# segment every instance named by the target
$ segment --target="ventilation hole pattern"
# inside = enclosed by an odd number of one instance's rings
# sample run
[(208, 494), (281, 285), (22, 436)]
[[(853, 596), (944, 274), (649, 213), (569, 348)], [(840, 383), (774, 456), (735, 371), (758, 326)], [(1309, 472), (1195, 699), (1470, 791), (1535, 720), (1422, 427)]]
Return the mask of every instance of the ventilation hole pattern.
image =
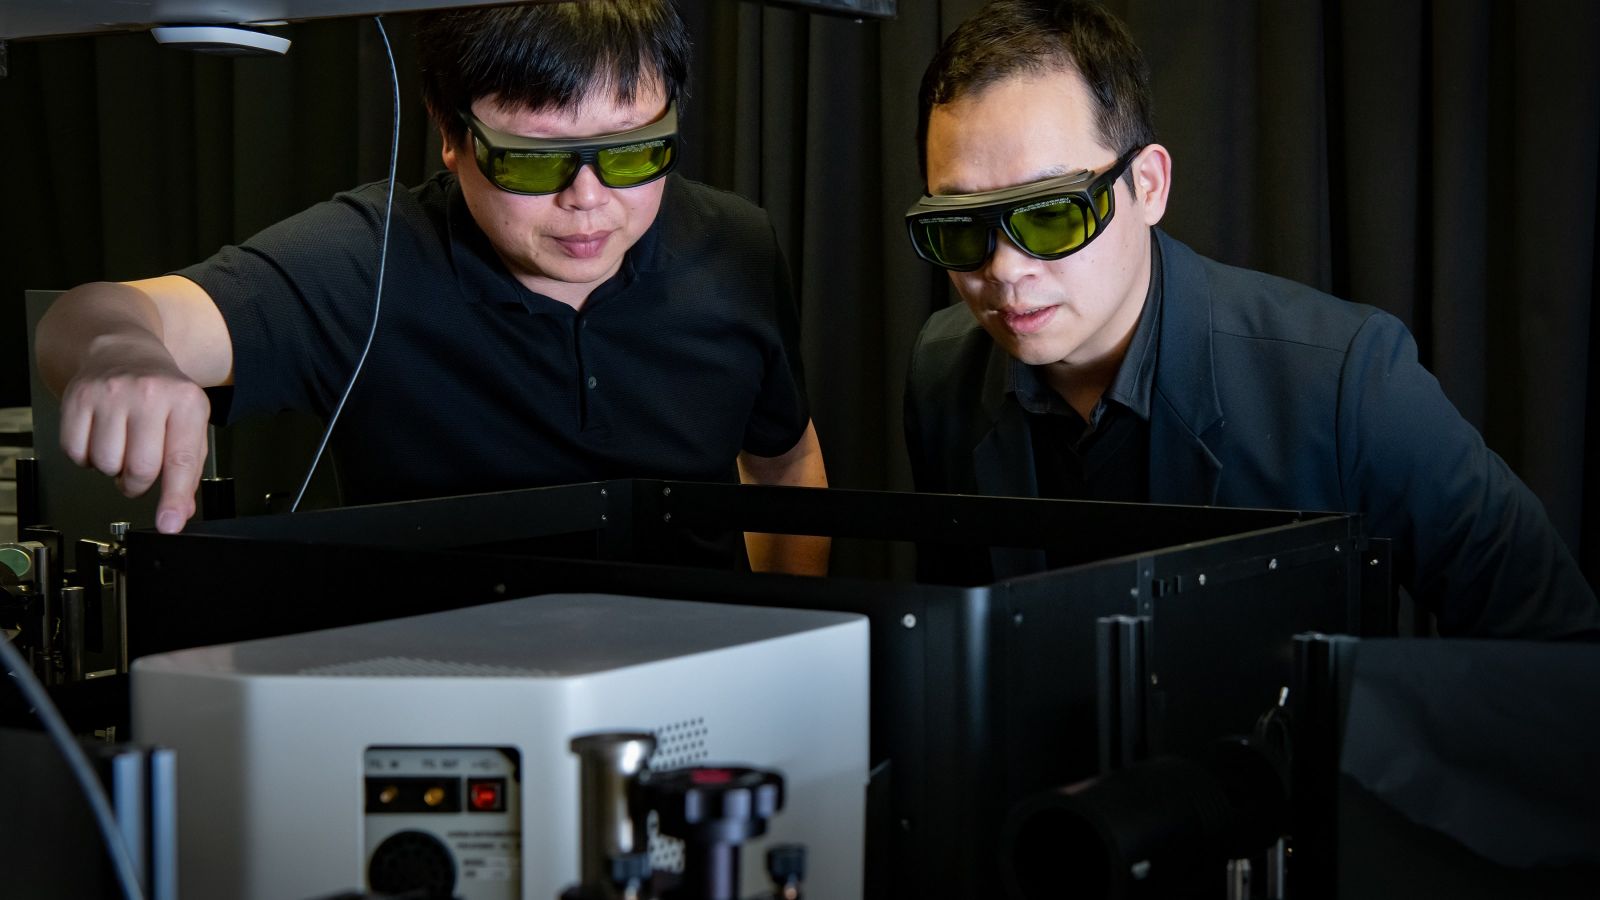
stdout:
[[(663, 726), (655, 730), (656, 748), (650, 760), (651, 768), (660, 770), (691, 766), (710, 758), (707, 746), (709, 729), (703, 717), (695, 717)], [(678, 873), (683, 872), (684, 850), (682, 841), (660, 833), (657, 815), (652, 812), (647, 821), (652, 868), (663, 871)]]
[(709, 730), (702, 716), (663, 726), (655, 731), (656, 749), (649, 763), (653, 769), (667, 769), (685, 767), (707, 759), (710, 755), (706, 747)]
[(647, 818), (647, 829), (652, 870), (674, 873), (682, 873), (684, 868), (684, 845), (681, 840), (660, 834), (658, 814), (652, 811)]

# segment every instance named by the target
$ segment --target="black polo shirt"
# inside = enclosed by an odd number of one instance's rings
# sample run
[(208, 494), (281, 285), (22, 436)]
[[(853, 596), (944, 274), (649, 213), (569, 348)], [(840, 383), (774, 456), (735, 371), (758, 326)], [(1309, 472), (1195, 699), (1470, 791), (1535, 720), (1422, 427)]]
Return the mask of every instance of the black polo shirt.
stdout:
[(1026, 414), (1032, 443), (1038, 496), (1050, 498), (1126, 502), (1148, 502), (1149, 422), (1161, 317), (1161, 261), (1159, 248), (1153, 236), (1150, 284), (1141, 314), (1118, 374), (1086, 420), (1040, 378), (1035, 369), (1012, 358), (1009, 369), (1010, 387)]
[[(799, 352), (798, 324), (787, 270), (764, 212), (735, 195), (669, 176), (657, 221), (628, 253), (621, 271), (594, 292), (582, 311), (528, 290), (508, 272), (471, 217), (453, 175), (443, 172), (416, 188), (396, 192), (378, 329), (368, 358), (331, 439), (345, 502), (367, 503), (627, 477), (733, 481), (739, 451), (774, 457), (794, 447), (809, 420)], [(344, 389), (368, 334), (378, 271), (385, 187), (381, 182), (337, 196), (179, 273), (203, 287), (222, 310), (233, 342), (236, 387), (217, 413), (222, 421), (290, 408), (326, 417)]]

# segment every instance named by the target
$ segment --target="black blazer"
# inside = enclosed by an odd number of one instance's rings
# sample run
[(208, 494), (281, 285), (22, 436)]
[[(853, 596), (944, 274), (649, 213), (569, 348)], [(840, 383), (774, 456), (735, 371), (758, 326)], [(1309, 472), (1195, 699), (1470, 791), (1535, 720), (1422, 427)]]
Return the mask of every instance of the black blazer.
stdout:
[[(1600, 606), (1539, 501), (1448, 402), (1435, 378), (1419, 364), (1413, 339), (1397, 319), (1372, 307), (1346, 302), (1287, 280), (1216, 263), (1158, 231), (1163, 298), (1150, 423), (1149, 498), (1157, 503), (1360, 512), (1371, 535), (1393, 539), (1396, 576), (1438, 616), (1441, 633), (1533, 637), (1600, 635)], [(923, 491), (1026, 497), (1038, 496), (1027, 418), (1006, 385), (1007, 358), (964, 307), (957, 304), (930, 317), (914, 348), (905, 401), (905, 429), (916, 488)]]

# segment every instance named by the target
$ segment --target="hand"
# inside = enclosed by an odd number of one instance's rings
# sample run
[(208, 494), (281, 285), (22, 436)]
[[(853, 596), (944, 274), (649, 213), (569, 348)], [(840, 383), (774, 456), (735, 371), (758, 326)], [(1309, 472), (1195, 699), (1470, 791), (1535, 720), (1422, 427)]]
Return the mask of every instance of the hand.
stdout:
[(156, 521), (158, 531), (176, 534), (195, 512), (195, 497), (206, 453), (210, 403), (202, 388), (184, 375), (165, 348), (153, 337), (104, 340), (93, 346), (62, 394), (60, 447), (78, 465), (92, 468), (115, 478), (120, 491), (131, 498), (144, 494), (159, 477), (162, 483)]

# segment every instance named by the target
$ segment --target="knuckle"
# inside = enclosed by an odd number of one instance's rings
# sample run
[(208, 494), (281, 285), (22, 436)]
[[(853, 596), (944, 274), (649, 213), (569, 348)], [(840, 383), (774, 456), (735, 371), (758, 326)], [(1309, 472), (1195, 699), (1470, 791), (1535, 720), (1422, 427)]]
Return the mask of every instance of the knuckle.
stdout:
[(142, 456), (135, 458), (130, 458), (123, 470), (123, 476), (131, 483), (137, 485), (146, 485), (154, 480), (160, 473), (159, 463)]
[(165, 458), (166, 463), (169, 468), (183, 470), (197, 468), (200, 462), (200, 456), (192, 449), (184, 447), (168, 449)]

